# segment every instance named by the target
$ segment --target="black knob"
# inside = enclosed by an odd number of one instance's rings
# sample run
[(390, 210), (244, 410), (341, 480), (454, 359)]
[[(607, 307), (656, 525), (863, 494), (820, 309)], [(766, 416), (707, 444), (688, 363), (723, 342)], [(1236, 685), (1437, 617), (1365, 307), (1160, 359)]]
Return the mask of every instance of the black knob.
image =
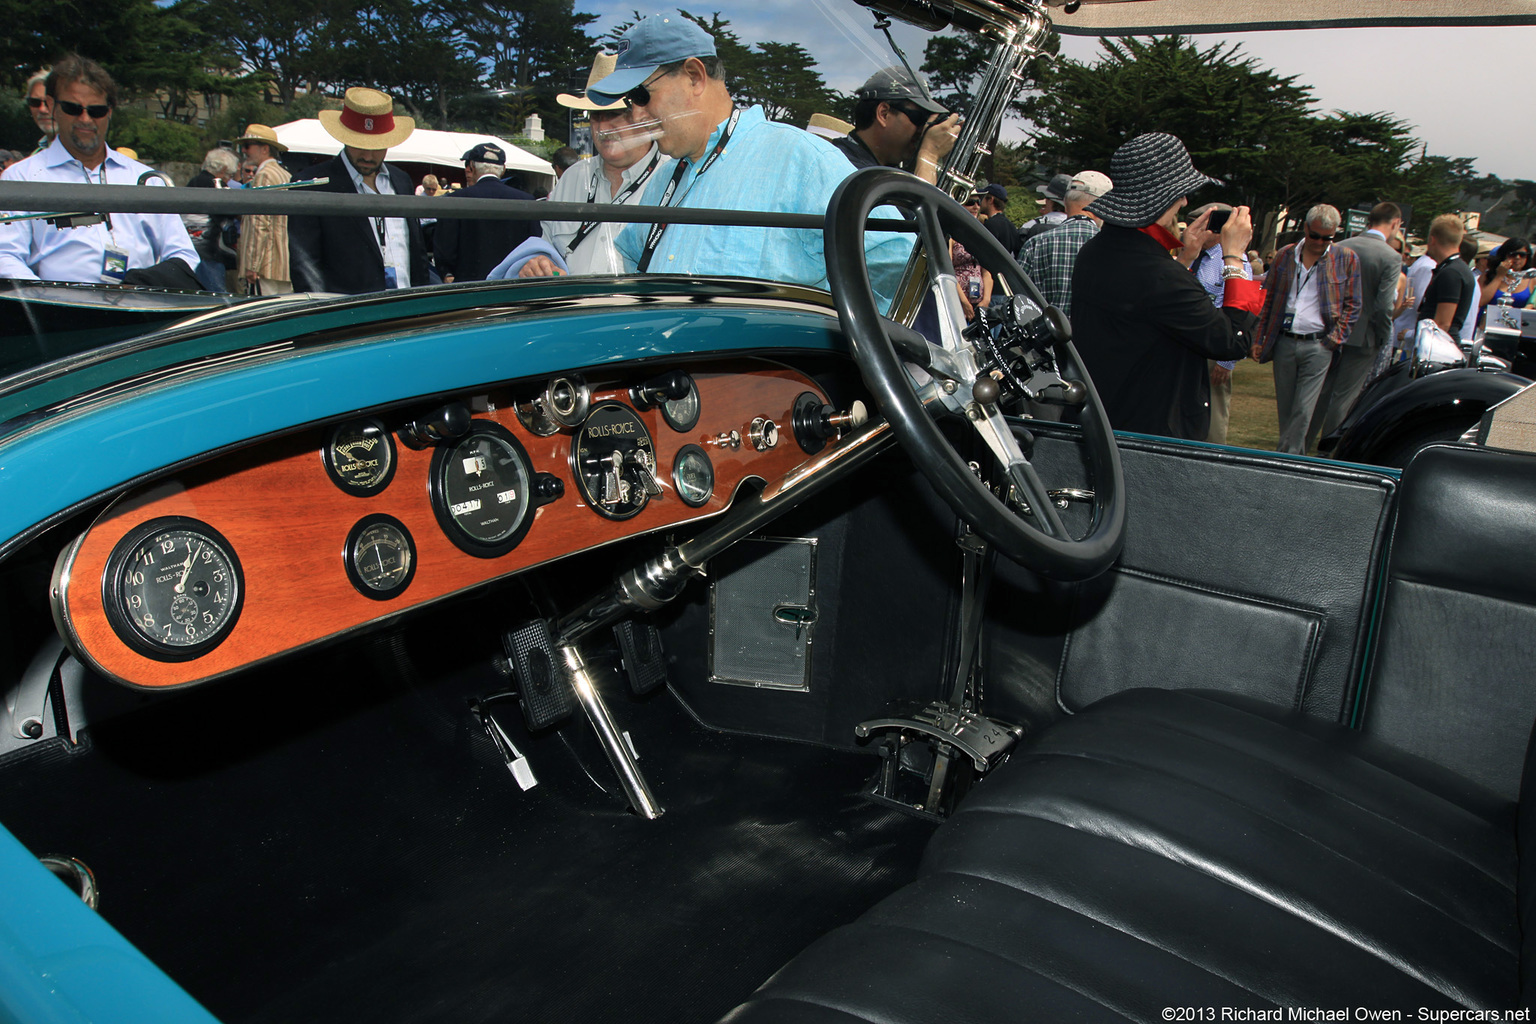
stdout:
[(563, 497), (565, 490), (564, 483), (559, 478), (547, 473), (539, 473), (533, 477), (530, 490), (536, 504), (545, 504)]
[(678, 400), (686, 397), (691, 389), (688, 375), (679, 371), (673, 371), (650, 380), (631, 390), (631, 398), (634, 405), (641, 410), (652, 408), (665, 402)]
[(451, 402), (406, 425), (400, 432), (400, 438), (407, 446), (417, 450), (458, 438), (469, 432), (472, 417), (468, 408), (461, 402)]
[(976, 379), (972, 387), (973, 398), (982, 405), (990, 405), (996, 402), (1000, 394), (1000, 388), (998, 382), (989, 375), (982, 375)]

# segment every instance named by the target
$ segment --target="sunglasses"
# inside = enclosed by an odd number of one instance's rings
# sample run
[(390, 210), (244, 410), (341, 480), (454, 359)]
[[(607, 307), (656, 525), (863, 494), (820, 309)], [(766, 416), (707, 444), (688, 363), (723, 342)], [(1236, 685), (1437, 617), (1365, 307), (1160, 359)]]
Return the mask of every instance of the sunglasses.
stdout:
[(600, 123), (619, 118), (629, 113), (630, 108), (627, 102), (624, 107), (607, 110), (597, 110), (589, 111), (589, 119), (595, 123)]
[(84, 105), (74, 102), (59, 99), (55, 101), (56, 107), (69, 117), (78, 117), (87, 112), (92, 119), (101, 119), (107, 117), (112, 112), (112, 107), (107, 104), (98, 104)]
[(1315, 240), (1329, 241), (1333, 239), (1334, 235), (1333, 233), (1325, 234), (1316, 233), (1309, 230), (1305, 233), (1308, 239)]
[(28, 106), (35, 109), (43, 106), (46, 101), (46, 97), (27, 97), (26, 100)]
[(640, 85), (626, 93), (623, 98), (632, 106), (646, 107), (651, 102), (651, 94), (648, 87), (660, 79), (673, 73), (678, 69), (661, 69)]

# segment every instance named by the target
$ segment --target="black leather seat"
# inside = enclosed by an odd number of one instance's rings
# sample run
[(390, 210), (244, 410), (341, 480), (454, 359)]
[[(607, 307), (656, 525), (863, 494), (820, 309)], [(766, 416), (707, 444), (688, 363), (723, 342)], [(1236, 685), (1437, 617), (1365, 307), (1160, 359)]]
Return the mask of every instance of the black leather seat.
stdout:
[[(726, 1019), (737, 1024), (773, 1021), (969, 1022), (1078, 1019), (1163, 1021), (1165, 1007), (1360, 1007), (1414, 1011), (1420, 1007), (1514, 1007), (1536, 959), (1522, 949), (1522, 935), (1536, 924), (1536, 854), (1518, 856), (1536, 847), (1536, 763), (1528, 744), (1520, 786), (1523, 802), (1374, 737), (1256, 700), (1212, 691), (1142, 689), (1108, 697), (1035, 737), (974, 791), (931, 841), (918, 879), (854, 922), (821, 938)], [(1410, 469), (1404, 480), (1403, 515), (1447, 517), (1449, 501), (1503, 509), (1503, 540), (1536, 552), (1536, 459), (1450, 449)], [(1448, 542), (1399, 524), (1392, 564), (1413, 565), (1416, 581), (1437, 576), (1412, 545)], [(1532, 650), (1531, 637), (1490, 637), (1457, 620), (1454, 597), (1438, 604), (1443, 626), (1469, 643), (1501, 642)], [(1526, 574), (1500, 591), (1520, 607), (1536, 607), (1536, 574)], [(1520, 459), (1513, 473), (1479, 473), (1490, 461)], [(1507, 489), (1494, 502), (1477, 488), (1482, 478)], [(1388, 600), (1383, 632), (1392, 633), (1394, 608), (1404, 602)], [(1481, 532), (1448, 543), (1485, 543)], [(1477, 708), (1474, 692), (1460, 706)]]

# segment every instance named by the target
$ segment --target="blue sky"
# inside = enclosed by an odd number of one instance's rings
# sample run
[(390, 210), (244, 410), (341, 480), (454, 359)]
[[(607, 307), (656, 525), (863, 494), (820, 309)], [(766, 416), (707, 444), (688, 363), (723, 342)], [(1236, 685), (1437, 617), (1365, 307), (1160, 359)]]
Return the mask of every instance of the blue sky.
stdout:
[[(1235, 40), (1263, 65), (1312, 87), (1321, 110), (1385, 111), (1408, 121), (1433, 154), (1473, 158), (1479, 172), (1536, 180), (1536, 147), (1528, 138), (1536, 128), (1524, 68), (1536, 47), (1536, 27), (1460, 29), (1354, 29), (1253, 33), (1199, 37), (1201, 44)], [(771, 40), (799, 43), (816, 56), (823, 76), (832, 87), (849, 92), (889, 59), (883, 37), (872, 29), (872, 13), (849, 0), (714, 0), (686, 7), (704, 17), (718, 10), (744, 41)], [(646, 14), (672, 9), (630, 2), (577, 0), (578, 8), (598, 15), (597, 32), (629, 19), (637, 8)], [(895, 34), (914, 64), (920, 64), (926, 33), (897, 24)], [(1063, 36), (1063, 55), (1091, 61), (1100, 50), (1096, 40)], [(1013, 122), (1003, 129), (1006, 138), (1023, 138), (1029, 126)]]

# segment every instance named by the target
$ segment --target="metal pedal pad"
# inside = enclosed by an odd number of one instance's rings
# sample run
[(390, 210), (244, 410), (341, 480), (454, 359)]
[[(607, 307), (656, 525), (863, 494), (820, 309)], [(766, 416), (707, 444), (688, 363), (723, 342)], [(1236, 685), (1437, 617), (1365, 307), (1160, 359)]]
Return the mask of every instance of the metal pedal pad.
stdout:
[(530, 731), (546, 728), (569, 716), (574, 707), (574, 697), (555, 657), (553, 642), (547, 621), (540, 619), (531, 621), (503, 634), (503, 644), (522, 697), (521, 705)]
[(637, 695), (646, 695), (664, 685), (667, 678), (666, 665), (659, 632), (655, 625), (649, 623), (641, 624), (626, 619), (613, 627), (613, 633), (619, 645), (623, 663), (633, 692)]

